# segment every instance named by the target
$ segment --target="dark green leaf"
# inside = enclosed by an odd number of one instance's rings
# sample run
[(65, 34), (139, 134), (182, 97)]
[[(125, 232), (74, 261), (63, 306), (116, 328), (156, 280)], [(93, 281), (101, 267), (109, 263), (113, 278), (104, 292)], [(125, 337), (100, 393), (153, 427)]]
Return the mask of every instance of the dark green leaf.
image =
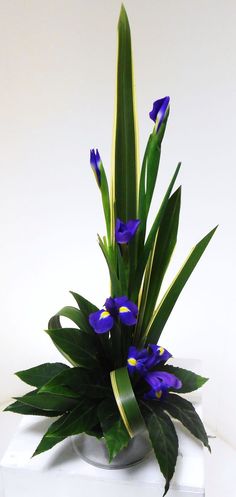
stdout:
[(193, 248), (184, 264), (167, 290), (165, 294), (157, 308), (154, 314), (154, 318), (148, 331), (146, 343), (157, 343), (160, 337), (161, 333), (178, 298), (181, 292), (202, 255), (211, 239), (217, 227), (211, 231)]
[(95, 369), (99, 367), (99, 364), (97, 356), (96, 337), (84, 333), (77, 329), (71, 328), (62, 328), (60, 329), (50, 329), (46, 331), (51, 338), (53, 342), (64, 356), (75, 366), (79, 365), (88, 369)]
[(68, 415), (60, 426), (53, 431), (53, 436), (62, 436), (62, 437), (74, 435), (84, 432), (88, 431), (96, 425), (98, 421), (97, 416), (97, 402), (95, 403), (88, 399), (82, 398), (84, 399), (80, 399), (77, 405)]
[(70, 368), (66, 371), (58, 375), (41, 388), (40, 392), (56, 392), (58, 387), (68, 388), (72, 390), (81, 396), (85, 396), (91, 398), (103, 398), (111, 395), (111, 388), (106, 385), (98, 372), (95, 372), (79, 367), (75, 368)]
[(109, 461), (111, 462), (114, 457), (125, 447), (127, 446), (130, 440), (130, 437), (128, 433), (118, 412), (116, 403), (112, 399), (104, 401), (99, 407), (98, 410), (98, 415), (103, 432), (107, 447), (109, 455)]
[(16, 401), (4, 409), (4, 411), (6, 411), (27, 415), (34, 415), (50, 417), (55, 417), (59, 415), (59, 414), (63, 414), (63, 410), (62, 412), (45, 410), (30, 406), (31, 405), (24, 404), (19, 401)]
[(65, 436), (61, 436), (54, 433), (56, 429), (60, 429), (59, 428), (64, 422), (67, 419), (68, 415), (67, 413), (66, 415), (62, 416), (53, 423), (50, 426), (46, 433), (41, 440), (33, 455), (34, 456), (35, 456), (50, 449), (56, 445), (58, 443), (62, 441), (66, 438)]
[(64, 412), (73, 408), (77, 403), (77, 399), (70, 398), (66, 398), (55, 394), (51, 394), (45, 393), (39, 394), (37, 389), (33, 391), (28, 393), (21, 397), (16, 397), (15, 399), (24, 404), (37, 408), (41, 409), (46, 411), (47, 410), (51, 411), (52, 410), (60, 412)]
[(45, 363), (38, 366), (25, 370), (15, 373), (21, 380), (28, 384), (39, 388), (50, 380), (59, 373), (69, 368), (67, 365), (60, 363)]
[(96, 306), (80, 295), (76, 293), (71, 291), (70, 293), (72, 294), (76, 301), (80, 309), (87, 318), (91, 312), (92, 313), (95, 312), (99, 310)]
[(178, 438), (173, 424), (168, 415), (164, 413), (160, 407), (160, 403), (154, 401), (148, 402), (144, 401), (143, 404), (145, 408), (144, 411), (144, 415), (151, 442), (162, 473), (166, 480), (165, 491), (164, 496), (169, 489), (169, 485), (174, 473), (178, 454)]
[(181, 368), (170, 365), (166, 365), (161, 369), (175, 375), (182, 381), (182, 385), (181, 389), (178, 389), (178, 393), (186, 393), (191, 392), (196, 390), (205, 384), (208, 380), (208, 378), (203, 377), (191, 371)]
[(163, 409), (167, 410), (170, 415), (178, 420), (197, 438), (210, 450), (210, 448), (207, 435), (203, 424), (193, 405), (185, 399), (175, 394), (170, 394), (166, 399), (162, 401), (162, 405)]

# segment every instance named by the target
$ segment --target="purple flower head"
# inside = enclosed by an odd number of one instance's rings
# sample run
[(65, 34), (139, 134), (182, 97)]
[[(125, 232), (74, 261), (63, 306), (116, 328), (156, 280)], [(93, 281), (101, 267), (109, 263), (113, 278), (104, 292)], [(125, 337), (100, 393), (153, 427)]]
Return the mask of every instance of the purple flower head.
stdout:
[(149, 355), (149, 359), (147, 365), (148, 369), (150, 369), (161, 363), (165, 363), (172, 355), (164, 348), (158, 345), (153, 344), (149, 344), (148, 347)]
[(120, 244), (127, 244), (132, 239), (136, 232), (140, 223), (140, 219), (126, 221), (128, 222), (126, 223), (122, 222), (121, 220), (117, 218), (115, 230), (115, 238), (117, 243)]
[(90, 164), (92, 168), (95, 175), (95, 177), (99, 187), (100, 187), (101, 183), (101, 174), (100, 170), (101, 160), (100, 155), (98, 151), (98, 149), (91, 149), (90, 152)]
[(153, 104), (153, 108), (150, 112), (149, 115), (151, 119), (155, 122), (156, 126), (156, 132), (158, 131), (163, 121), (166, 114), (167, 109), (169, 105), (170, 98), (171, 97), (167, 96), (165, 97), (155, 101)]
[(182, 387), (182, 382), (173, 374), (163, 371), (154, 371), (146, 374), (145, 377), (145, 381), (151, 386), (151, 390), (145, 394), (144, 398), (159, 399), (163, 398), (167, 395), (169, 388), (177, 390)]
[(115, 298), (109, 297), (106, 301), (103, 309), (90, 314), (89, 317), (89, 322), (92, 327), (96, 333), (105, 333), (112, 329), (114, 325), (114, 320), (119, 318), (122, 323), (128, 326), (136, 325), (137, 319), (138, 309), (136, 305), (132, 302), (125, 296)]
[(147, 349), (143, 349), (139, 350), (134, 346), (130, 346), (128, 351), (127, 366), (129, 373), (132, 374), (136, 371), (137, 371), (142, 375), (146, 372), (147, 372), (146, 364), (148, 360), (149, 355)]

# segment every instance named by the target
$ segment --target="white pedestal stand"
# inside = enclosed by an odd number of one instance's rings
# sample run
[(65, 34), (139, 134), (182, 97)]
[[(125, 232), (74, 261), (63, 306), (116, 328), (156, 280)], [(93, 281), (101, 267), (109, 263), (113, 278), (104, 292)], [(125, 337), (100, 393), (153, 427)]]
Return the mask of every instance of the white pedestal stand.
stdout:
[[(74, 452), (70, 437), (49, 451), (31, 459), (32, 454), (51, 421), (40, 417), (26, 416), (22, 421), (1, 462), (0, 469), (4, 497), (93, 497), (128, 497), (134, 496), (162, 497), (164, 480), (159, 470), (157, 462), (152, 454), (143, 462), (131, 468), (119, 470), (107, 470), (95, 468), (82, 460)], [(179, 439), (180, 452), (178, 458), (175, 475), (172, 482), (168, 497), (204, 497), (204, 473), (203, 450), (200, 443), (192, 437), (182, 428), (180, 424), (176, 423)], [(199, 403), (195, 405), (197, 411), (202, 411)]]

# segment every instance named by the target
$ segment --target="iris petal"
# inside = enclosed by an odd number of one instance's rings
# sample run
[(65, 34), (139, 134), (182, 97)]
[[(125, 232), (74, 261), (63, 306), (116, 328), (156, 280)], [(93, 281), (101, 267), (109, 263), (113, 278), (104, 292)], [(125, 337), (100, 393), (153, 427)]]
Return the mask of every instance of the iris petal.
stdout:
[(97, 311), (94, 313), (90, 314), (89, 318), (89, 322), (90, 324), (93, 328), (95, 332), (99, 334), (108, 332), (108, 331), (112, 329), (114, 322), (113, 318), (108, 311), (104, 310)]
[(117, 243), (120, 244), (127, 244), (132, 239), (136, 232), (140, 223), (140, 220), (136, 219), (137, 220), (130, 220), (125, 223), (119, 219), (118, 218), (116, 222), (115, 233), (115, 238)]
[(165, 117), (166, 112), (169, 104), (170, 99), (169, 95), (165, 97), (157, 100), (153, 103), (153, 109), (150, 111), (149, 115), (152, 120), (156, 123), (156, 132), (157, 132), (161, 125)]

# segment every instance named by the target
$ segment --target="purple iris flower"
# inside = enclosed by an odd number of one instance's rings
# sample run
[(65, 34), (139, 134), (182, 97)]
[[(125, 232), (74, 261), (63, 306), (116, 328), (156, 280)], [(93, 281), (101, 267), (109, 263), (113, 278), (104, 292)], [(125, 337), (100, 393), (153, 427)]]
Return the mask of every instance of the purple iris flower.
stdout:
[(147, 349), (143, 349), (139, 350), (134, 346), (130, 346), (128, 352), (127, 366), (129, 373), (133, 374), (137, 370), (142, 376), (146, 371), (147, 373), (147, 369), (146, 365), (148, 360), (149, 355)]
[(169, 388), (178, 389), (182, 388), (182, 382), (173, 374), (163, 371), (155, 371), (145, 374), (145, 381), (151, 386), (151, 390), (144, 395), (145, 398), (158, 399), (164, 398), (167, 394)]
[(90, 164), (92, 168), (99, 187), (100, 187), (101, 183), (101, 175), (100, 168), (101, 160), (100, 155), (98, 151), (98, 149), (91, 149), (90, 152)]
[(172, 357), (172, 354), (171, 354), (164, 348), (158, 345), (153, 344), (149, 344), (148, 346), (149, 356), (147, 364), (148, 369), (150, 369), (157, 365), (161, 363), (165, 363), (168, 359)]
[(152, 120), (156, 123), (156, 132), (158, 131), (163, 121), (169, 104), (170, 99), (169, 95), (165, 97), (155, 101), (153, 104), (153, 108), (150, 112), (149, 115)]
[(140, 223), (140, 219), (126, 221), (128, 222), (126, 223), (122, 222), (119, 218), (116, 222), (115, 233), (115, 238), (117, 243), (120, 244), (126, 244), (132, 239), (136, 232)]
[(89, 322), (92, 327), (96, 333), (105, 333), (112, 329), (115, 320), (119, 318), (122, 323), (128, 326), (136, 325), (137, 319), (138, 309), (136, 305), (132, 302), (125, 296), (115, 298), (109, 297), (106, 301), (103, 309), (90, 314), (89, 317)]

